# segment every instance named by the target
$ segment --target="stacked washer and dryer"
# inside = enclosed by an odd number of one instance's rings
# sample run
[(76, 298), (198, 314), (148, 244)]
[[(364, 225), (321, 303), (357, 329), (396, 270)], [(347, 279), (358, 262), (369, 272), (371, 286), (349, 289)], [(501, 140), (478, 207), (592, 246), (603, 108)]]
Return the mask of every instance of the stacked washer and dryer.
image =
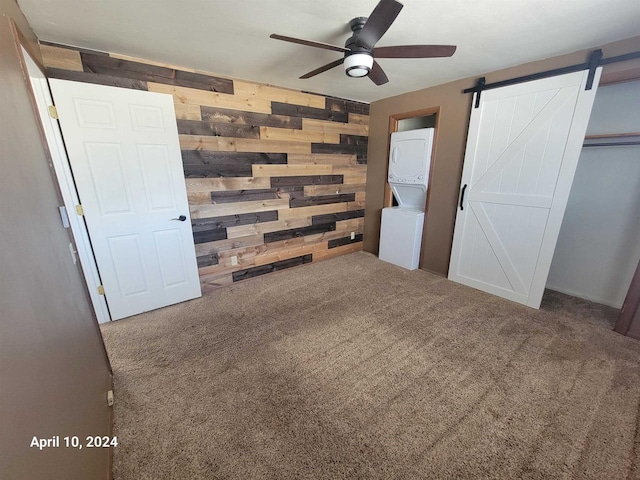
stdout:
[(392, 133), (391, 138), (388, 181), (399, 206), (383, 208), (379, 253), (380, 259), (413, 271), (418, 268), (419, 262), (429, 177), (429, 172), (434, 135), (434, 128), (421, 129)]

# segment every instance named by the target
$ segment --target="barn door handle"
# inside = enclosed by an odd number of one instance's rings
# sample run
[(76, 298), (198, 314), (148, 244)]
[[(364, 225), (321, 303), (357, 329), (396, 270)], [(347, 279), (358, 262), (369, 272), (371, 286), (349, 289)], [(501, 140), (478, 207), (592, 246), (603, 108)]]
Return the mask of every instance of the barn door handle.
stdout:
[(463, 206), (464, 201), (464, 197), (467, 186), (467, 184), (465, 184), (462, 189), (462, 191), (460, 197), (460, 205), (459, 203), (460, 210), (464, 210), (464, 204)]
[(185, 221), (187, 217), (184, 215), (180, 215), (179, 217), (171, 219), (171, 220), (175, 220), (183, 222)]

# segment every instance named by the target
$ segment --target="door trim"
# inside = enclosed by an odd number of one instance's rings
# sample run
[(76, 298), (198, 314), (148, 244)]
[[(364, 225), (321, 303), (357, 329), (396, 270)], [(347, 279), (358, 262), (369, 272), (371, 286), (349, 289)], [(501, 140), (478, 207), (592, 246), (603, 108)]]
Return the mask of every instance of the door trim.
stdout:
[[(75, 207), (80, 204), (59, 124), (57, 120), (50, 117), (47, 106), (42, 103), (46, 100), (39, 97), (37, 90), (46, 87), (36, 85), (31, 81), (30, 70), (27, 60), (28, 57), (32, 61), (45, 81), (47, 92), (51, 96), (47, 77), (21, 44), (20, 52), (22, 56), (26, 79), (31, 88), (33, 96), (34, 107), (37, 111), (43, 132), (43, 138), (48, 148), (57, 183), (67, 214), (81, 268), (88, 292), (98, 323), (105, 323), (111, 321), (111, 318), (105, 296), (99, 294), (98, 288), (101, 284), (100, 276), (94, 256), (86, 224), (83, 218), (77, 214)], [(38, 93), (43, 94), (42, 90)]]
[(628, 335), (631, 328), (634, 323), (640, 321), (640, 261), (633, 277), (627, 294), (614, 329), (614, 331), (623, 335)]

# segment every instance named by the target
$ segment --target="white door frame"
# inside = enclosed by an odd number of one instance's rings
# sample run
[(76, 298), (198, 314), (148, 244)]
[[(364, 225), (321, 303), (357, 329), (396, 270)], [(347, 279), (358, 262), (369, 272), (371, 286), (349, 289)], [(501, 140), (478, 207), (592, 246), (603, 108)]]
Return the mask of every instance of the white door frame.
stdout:
[(99, 272), (95, 260), (86, 224), (83, 217), (76, 213), (76, 207), (80, 204), (58, 121), (50, 116), (48, 106), (53, 106), (53, 102), (46, 77), (24, 48), (22, 48), (22, 54), (28, 71), (33, 92), (58, 183), (74, 239), (76, 244), (77, 252), (70, 252), (78, 255), (95, 313), (99, 323), (105, 323), (111, 320), (105, 296), (99, 293), (99, 288), (101, 284)]

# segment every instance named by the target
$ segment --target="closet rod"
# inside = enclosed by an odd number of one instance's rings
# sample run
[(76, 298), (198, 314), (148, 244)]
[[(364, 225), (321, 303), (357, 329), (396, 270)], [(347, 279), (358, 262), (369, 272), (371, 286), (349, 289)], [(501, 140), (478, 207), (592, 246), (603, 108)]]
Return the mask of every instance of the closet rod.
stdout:
[(583, 147), (604, 147), (627, 146), (638, 146), (640, 145), (640, 141), (630, 141), (628, 142), (611, 142), (589, 143), (585, 143), (584, 142)]

